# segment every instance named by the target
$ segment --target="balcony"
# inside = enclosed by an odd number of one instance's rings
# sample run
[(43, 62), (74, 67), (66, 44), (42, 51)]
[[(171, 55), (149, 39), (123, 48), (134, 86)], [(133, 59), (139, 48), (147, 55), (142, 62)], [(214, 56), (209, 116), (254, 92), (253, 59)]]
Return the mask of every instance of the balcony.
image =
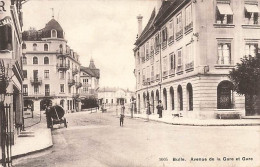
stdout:
[(28, 96), (28, 92), (23, 92), (23, 96)]
[(79, 73), (79, 70), (77, 68), (73, 68), (75, 69), (72, 69), (72, 74), (73, 76)]
[(194, 61), (191, 62), (186, 64), (185, 65), (185, 71), (193, 71), (194, 67)]
[(181, 65), (180, 64), (177, 68), (177, 73), (178, 75), (183, 74), (183, 66)]
[(75, 80), (73, 79), (69, 79), (68, 81), (68, 85), (71, 86), (75, 85)]
[(31, 93), (33, 94), (28, 94), (28, 92), (26, 98), (35, 98), (36, 99), (45, 97), (44, 94), (45, 93), (36, 92)]
[(162, 42), (162, 49), (165, 49), (167, 46), (167, 41), (166, 40)]
[(163, 74), (163, 79), (167, 79), (168, 77), (168, 71), (164, 71)]
[(57, 67), (58, 71), (67, 71), (69, 69), (69, 65), (67, 64), (57, 64)]
[(81, 87), (82, 87), (82, 83), (78, 82), (76, 82), (75, 85), (77, 89)]
[(83, 87), (91, 87), (91, 84), (87, 83), (83, 83), (82, 86)]
[(76, 98), (75, 99), (79, 98), (79, 93), (73, 93), (72, 96), (72, 98)]
[(156, 74), (156, 81), (159, 81), (160, 79), (160, 74)]
[(186, 34), (192, 30), (193, 26), (193, 22), (190, 23), (186, 26), (185, 26), (184, 30), (185, 28), (185, 34)]
[(151, 83), (154, 83), (155, 79), (156, 78), (152, 75), (151, 79)]
[(183, 35), (183, 30), (182, 29), (176, 33), (176, 40), (179, 40)]
[(168, 40), (168, 42), (169, 40), (168, 45), (171, 45), (174, 41), (174, 36), (173, 35), (169, 37)]
[(30, 81), (32, 85), (37, 86), (41, 85), (42, 83), (42, 79), (40, 78), (31, 78)]
[(150, 83), (150, 78), (147, 78), (147, 83)]
[(170, 69), (169, 72), (169, 76), (171, 77), (175, 76), (175, 69), (173, 68), (174, 69)]
[(55, 92), (45, 92), (45, 97), (51, 97), (55, 96)]

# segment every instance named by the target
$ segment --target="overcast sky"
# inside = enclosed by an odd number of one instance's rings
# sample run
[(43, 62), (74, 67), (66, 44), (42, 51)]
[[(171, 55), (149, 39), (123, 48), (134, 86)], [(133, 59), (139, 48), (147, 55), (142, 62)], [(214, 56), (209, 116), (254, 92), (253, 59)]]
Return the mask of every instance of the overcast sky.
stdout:
[(134, 67), (133, 45), (136, 39), (136, 37), (138, 28), (136, 16), (140, 14), (144, 16), (143, 21), (143, 28), (147, 23), (151, 13), (156, 4), (156, 0), (48, 0), (30, 0), (23, 5), (24, 19), (24, 23), (23, 30), (27, 30), (31, 27), (35, 27), (37, 30), (43, 28), (48, 21), (52, 18), (52, 12), (51, 8), (54, 8), (54, 17), (60, 24), (65, 32), (65, 37), (68, 41), (69, 46), (80, 55), (80, 61), (83, 66), (88, 66), (91, 57), (93, 58), (96, 66), (101, 72), (100, 87), (109, 86), (113, 86), (125, 88), (135, 89), (135, 78), (133, 73)]

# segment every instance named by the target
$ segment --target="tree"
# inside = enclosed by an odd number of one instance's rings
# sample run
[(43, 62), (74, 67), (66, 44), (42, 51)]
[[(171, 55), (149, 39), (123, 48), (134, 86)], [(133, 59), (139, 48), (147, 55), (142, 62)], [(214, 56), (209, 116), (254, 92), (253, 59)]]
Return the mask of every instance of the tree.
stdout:
[(248, 103), (249, 111), (250, 109), (250, 114), (260, 113), (259, 111), (260, 107), (259, 105), (260, 91), (260, 54), (258, 53), (255, 57), (249, 56), (250, 57), (245, 56), (244, 58), (241, 58), (241, 62), (236, 64), (236, 66), (231, 72), (230, 70), (229, 77), (232, 82), (233, 82), (234, 86), (234, 91), (241, 95), (245, 95), (248, 100), (248, 101), (245, 102)]

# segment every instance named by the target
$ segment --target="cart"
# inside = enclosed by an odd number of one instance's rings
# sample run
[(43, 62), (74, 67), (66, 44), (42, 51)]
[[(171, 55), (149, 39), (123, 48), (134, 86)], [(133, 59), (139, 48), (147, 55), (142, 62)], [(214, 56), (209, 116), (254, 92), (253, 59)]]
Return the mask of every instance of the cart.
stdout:
[(58, 124), (64, 124), (64, 127), (68, 128), (67, 127), (67, 121), (65, 117), (64, 118), (65, 112), (65, 111), (62, 106), (58, 105), (57, 105), (50, 107), (50, 116), (52, 121), (51, 122), (51, 127), (53, 127), (53, 125)]

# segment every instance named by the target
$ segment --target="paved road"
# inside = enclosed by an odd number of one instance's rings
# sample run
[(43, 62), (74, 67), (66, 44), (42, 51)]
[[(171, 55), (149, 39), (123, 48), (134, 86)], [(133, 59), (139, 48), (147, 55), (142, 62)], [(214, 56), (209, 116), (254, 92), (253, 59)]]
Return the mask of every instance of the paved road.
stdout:
[[(68, 128), (59, 128), (52, 130), (54, 146), (49, 150), (33, 155), (21, 158), (14, 161), (15, 167), (112, 167), (140, 167), (145, 166), (149, 167), (180, 166), (222, 166), (220, 167), (229, 166), (251, 166), (260, 166), (260, 126), (246, 127), (205, 127), (175, 126), (166, 124), (126, 118), (124, 127), (119, 127), (119, 118), (108, 113), (104, 114), (100, 113), (89, 114), (85, 113), (74, 113), (67, 115), (69, 123)], [(243, 160), (244, 156), (248, 160)], [(172, 161), (174, 159), (181, 161)]]

